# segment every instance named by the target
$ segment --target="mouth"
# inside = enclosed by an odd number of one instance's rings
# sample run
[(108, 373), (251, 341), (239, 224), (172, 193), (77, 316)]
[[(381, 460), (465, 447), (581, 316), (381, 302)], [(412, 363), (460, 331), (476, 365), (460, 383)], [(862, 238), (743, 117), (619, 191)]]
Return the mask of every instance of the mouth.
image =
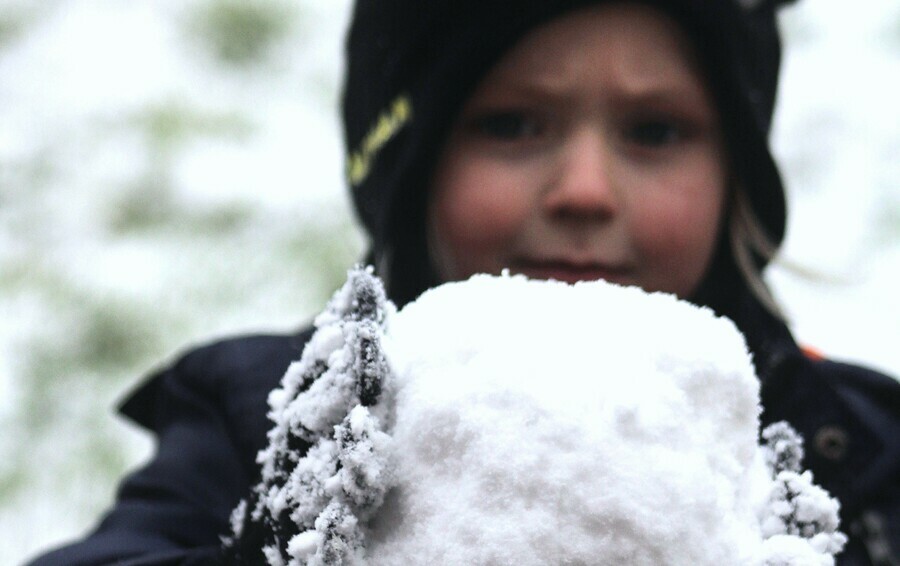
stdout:
[(543, 260), (523, 259), (513, 263), (511, 270), (533, 279), (554, 280), (572, 284), (582, 281), (589, 281), (604, 280), (611, 283), (628, 284), (630, 280), (630, 269), (624, 264), (597, 262), (583, 262), (564, 260)]

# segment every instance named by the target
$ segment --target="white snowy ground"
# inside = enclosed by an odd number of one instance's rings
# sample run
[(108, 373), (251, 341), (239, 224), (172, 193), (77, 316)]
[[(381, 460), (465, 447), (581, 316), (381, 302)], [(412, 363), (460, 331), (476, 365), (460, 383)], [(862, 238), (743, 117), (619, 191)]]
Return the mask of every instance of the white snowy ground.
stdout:
[[(17, 563), (41, 548), (82, 533), (112, 497), (116, 477), (148, 454), (147, 438), (113, 419), (110, 406), (149, 368), (187, 343), (241, 330), (293, 328), (319, 309), (359, 250), (340, 180), (341, 160), (335, 108), (341, 35), (349, 0), (262, 0), (249, 4), (277, 17), (261, 20), (272, 38), (262, 55), (229, 52), (220, 35), (234, 20), (236, 0), (45, 0), (0, 0), (0, 428), (0, 563)], [(790, 190), (791, 222), (784, 256), (819, 274), (807, 281), (778, 266), (769, 275), (800, 339), (835, 357), (861, 361), (900, 375), (900, 301), (894, 288), (900, 274), (900, 138), (894, 101), (900, 98), (900, 13), (893, 0), (871, 0), (859, 6), (837, 0), (805, 0), (786, 11), (787, 57), (774, 140)]]

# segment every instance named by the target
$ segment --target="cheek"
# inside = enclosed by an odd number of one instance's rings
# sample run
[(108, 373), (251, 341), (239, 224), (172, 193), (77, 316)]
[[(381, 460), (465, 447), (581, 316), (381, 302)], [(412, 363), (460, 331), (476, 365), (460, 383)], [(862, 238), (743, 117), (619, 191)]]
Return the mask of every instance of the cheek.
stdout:
[(717, 209), (705, 208), (699, 209), (686, 203), (669, 201), (667, 206), (661, 203), (646, 207), (643, 213), (637, 217), (635, 234), (637, 242), (645, 253), (660, 260), (669, 258), (673, 261), (682, 261), (687, 258), (702, 257), (717, 237), (719, 216)]
[(443, 279), (461, 279), (477, 272), (499, 272), (528, 216), (528, 206), (522, 194), (520, 182), (516, 175), (495, 166), (489, 167), (471, 159), (467, 161), (452, 161), (444, 163), (438, 168), (433, 184), (428, 214), (432, 256)]
[(657, 290), (672, 292), (682, 297), (690, 296), (702, 281), (714, 253), (720, 229), (724, 196), (724, 181), (711, 182), (707, 181), (673, 190), (671, 184), (654, 199), (647, 199), (632, 216), (632, 236), (634, 244), (645, 260), (652, 280), (648, 285)]

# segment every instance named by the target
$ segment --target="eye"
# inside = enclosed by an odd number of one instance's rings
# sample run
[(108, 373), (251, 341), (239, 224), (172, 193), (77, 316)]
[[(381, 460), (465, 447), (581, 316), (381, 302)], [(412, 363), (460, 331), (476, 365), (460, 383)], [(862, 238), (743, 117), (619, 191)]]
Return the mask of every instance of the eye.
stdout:
[(679, 141), (683, 138), (683, 133), (680, 126), (673, 120), (662, 119), (641, 120), (626, 128), (625, 133), (626, 140), (630, 142), (641, 146), (654, 148), (664, 146)]
[(475, 117), (471, 122), (471, 129), (479, 135), (503, 141), (511, 141), (538, 136), (542, 133), (542, 127), (537, 119), (521, 111), (492, 111)]

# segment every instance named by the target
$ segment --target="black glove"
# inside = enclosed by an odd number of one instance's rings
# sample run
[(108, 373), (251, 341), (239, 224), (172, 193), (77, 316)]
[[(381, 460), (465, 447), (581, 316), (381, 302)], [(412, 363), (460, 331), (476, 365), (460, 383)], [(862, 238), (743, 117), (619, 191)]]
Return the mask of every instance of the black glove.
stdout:
[(237, 564), (306, 564), (310, 557), (320, 564), (344, 564), (363, 557), (363, 537), (358, 523), (367, 519), (380, 505), (391, 482), (385, 447), (390, 438), (380, 429), (383, 392), (389, 370), (381, 345), (386, 319), (395, 307), (386, 299), (382, 283), (367, 269), (357, 267), (350, 271), (347, 283), (335, 294), (325, 311), (315, 319), (316, 331), (307, 344), (300, 360), (291, 364), (280, 386), (269, 395), (269, 417), (275, 424), (268, 434), (269, 444), (258, 456), (262, 477), (247, 500), (242, 501), (232, 514), (232, 535), (223, 542), (226, 563)]

